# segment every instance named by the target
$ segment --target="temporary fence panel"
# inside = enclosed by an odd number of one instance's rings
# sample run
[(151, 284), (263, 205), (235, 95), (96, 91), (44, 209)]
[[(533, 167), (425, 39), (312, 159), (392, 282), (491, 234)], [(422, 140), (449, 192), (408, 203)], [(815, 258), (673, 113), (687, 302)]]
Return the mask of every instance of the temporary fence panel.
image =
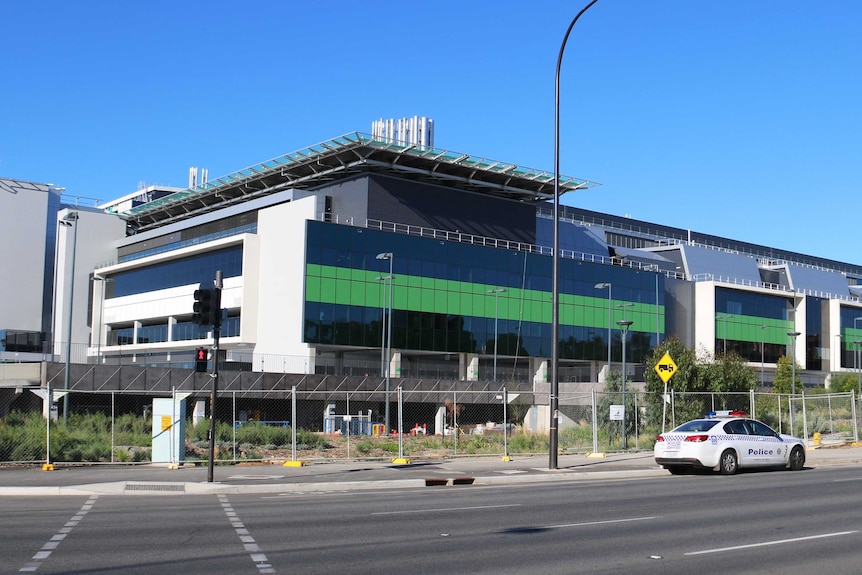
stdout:
[[(508, 394), (504, 388), (475, 391), (404, 390), (397, 386), (389, 392), (390, 422), (386, 422), (386, 392), (382, 391), (222, 391), (216, 399), (215, 458), (219, 462), (366, 459), (389, 460), (398, 457), (417, 459), (480, 455), (541, 454), (549, 452), (549, 397), (539, 394)], [(590, 392), (559, 395), (559, 453), (580, 453), (651, 449), (656, 434), (714, 410), (735, 409), (746, 411), (779, 431), (826, 444), (859, 440), (855, 393), (830, 394), (680, 393), (659, 394), (628, 391), (623, 402), (621, 393)], [(63, 411), (64, 401), (54, 419), (46, 420), (42, 397), (36, 394), (0, 419), (0, 461), (22, 463), (135, 463), (152, 461), (154, 423), (153, 399), (177, 397), (170, 393), (90, 392), (70, 392), (68, 413)], [(189, 463), (209, 461), (210, 395), (206, 390), (183, 392), (185, 433), (180, 445), (184, 452), (172, 454), (170, 459)], [(169, 422), (167, 431), (183, 433)]]

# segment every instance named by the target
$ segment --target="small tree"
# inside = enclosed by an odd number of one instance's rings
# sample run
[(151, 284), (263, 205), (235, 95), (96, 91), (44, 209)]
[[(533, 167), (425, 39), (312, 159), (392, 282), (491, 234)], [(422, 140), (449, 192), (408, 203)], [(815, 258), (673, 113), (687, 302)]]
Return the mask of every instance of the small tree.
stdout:
[(734, 352), (729, 352), (701, 366), (698, 375), (702, 380), (700, 387), (706, 390), (716, 392), (747, 392), (756, 388), (758, 380), (755, 374), (742, 357)]
[(801, 386), (798, 374), (800, 368), (798, 364), (796, 366), (796, 385), (794, 386), (793, 379), (793, 358), (785, 356), (781, 356), (777, 361), (777, 366), (773, 382), (773, 392), (780, 394), (789, 394), (793, 392), (794, 387), (799, 391)]
[(749, 412), (750, 401), (748, 395), (743, 395), (742, 392), (749, 392), (758, 386), (758, 378), (742, 357), (733, 351), (706, 361), (702, 364), (698, 375), (702, 378), (702, 387), (706, 390), (716, 393), (715, 409), (735, 409)]
[(841, 372), (839, 373), (833, 373), (830, 380), (829, 391), (833, 393), (847, 393), (853, 391), (859, 392), (859, 383), (858, 374), (847, 372)]

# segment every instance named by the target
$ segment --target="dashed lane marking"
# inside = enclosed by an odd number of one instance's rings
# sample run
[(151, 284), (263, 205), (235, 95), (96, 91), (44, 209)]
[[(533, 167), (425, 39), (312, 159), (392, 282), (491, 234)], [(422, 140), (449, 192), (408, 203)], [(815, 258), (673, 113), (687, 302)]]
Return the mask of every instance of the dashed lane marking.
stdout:
[(42, 547), (32, 558), (32, 559), (18, 570), (23, 573), (35, 572), (67, 536), (83, 519), (93, 507), (99, 495), (92, 495), (75, 515), (54, 535)]
[(246, 551), (257, 568), (259, 573), (264, 574), (276, 573), (266, 556), (260, 549), (255, 540), (251, 535), (230, 504), (226, 495), (217, 495), (225, 514), (235, 530)]

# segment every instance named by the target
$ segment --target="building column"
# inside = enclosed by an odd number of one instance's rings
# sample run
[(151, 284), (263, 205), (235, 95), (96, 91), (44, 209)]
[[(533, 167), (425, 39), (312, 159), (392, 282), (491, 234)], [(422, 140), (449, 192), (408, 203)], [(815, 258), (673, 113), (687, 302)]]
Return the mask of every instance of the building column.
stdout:
[(336, 351), (333, 353), (334, 357), (334, 373), (340, 375), (344, 375), (342, 370), (344, 366), (344, 353), (341, 351)]
[(459, 371), (462, 380), (471, 381), (477, 381), (479, 373), (479, 356), (476, 354), (471, 354), (461, 353), (459, 356)]
[(312, 374), (316, 373), (316, 360), (317, 350), (313, 347), (308, 348), (308, 354), (306, 358), (306, 362), (305, 371), (306, 374)]
[(545, 358), (530, 358), (530, 367), (533, 374), (533, 385), (541, 383), (543, 384), (548, 382), (549, 359)]
[(401, 378), (401, 361), (402, 357), (400, 352), (393, 350), (391, 353), (389, 367), (390, 378)]

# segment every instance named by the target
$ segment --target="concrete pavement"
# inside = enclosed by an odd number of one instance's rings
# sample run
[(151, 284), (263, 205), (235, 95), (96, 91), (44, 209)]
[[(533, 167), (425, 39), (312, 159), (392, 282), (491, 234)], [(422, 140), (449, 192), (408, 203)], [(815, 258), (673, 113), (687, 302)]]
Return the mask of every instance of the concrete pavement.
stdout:
[[(547, 456), (512, 456), (511, 461), (504, 461), (499, 456), (419, 460), (400, 466), (388, 462), (356, 460), (333, 462), (312, 462), (300, 467), (290, 467), (277, 464), (257, 464), (217, 465), (214, 469), (214, 482), (208, 482), (208, 466), (185, 465), (175, 470), (165, 465), (57, 465), (53, 471), (44, 471), (38, 466), (0, 466), (0, 496), (115, 494), (145, 494), (149, 495), (309, 492), (425, 487), (575, 480), (605, 480), (664, 475), (668, 473), (654, 463), (652, 451), (609, 454), (603, 457), (591, 457), (586, 454), (559, 455), (557, 469), (549, 470)], [(829, 465), (862, 465), (862, 447), (842, 446), (810, 449), (806, 452), (806, 469)]]

